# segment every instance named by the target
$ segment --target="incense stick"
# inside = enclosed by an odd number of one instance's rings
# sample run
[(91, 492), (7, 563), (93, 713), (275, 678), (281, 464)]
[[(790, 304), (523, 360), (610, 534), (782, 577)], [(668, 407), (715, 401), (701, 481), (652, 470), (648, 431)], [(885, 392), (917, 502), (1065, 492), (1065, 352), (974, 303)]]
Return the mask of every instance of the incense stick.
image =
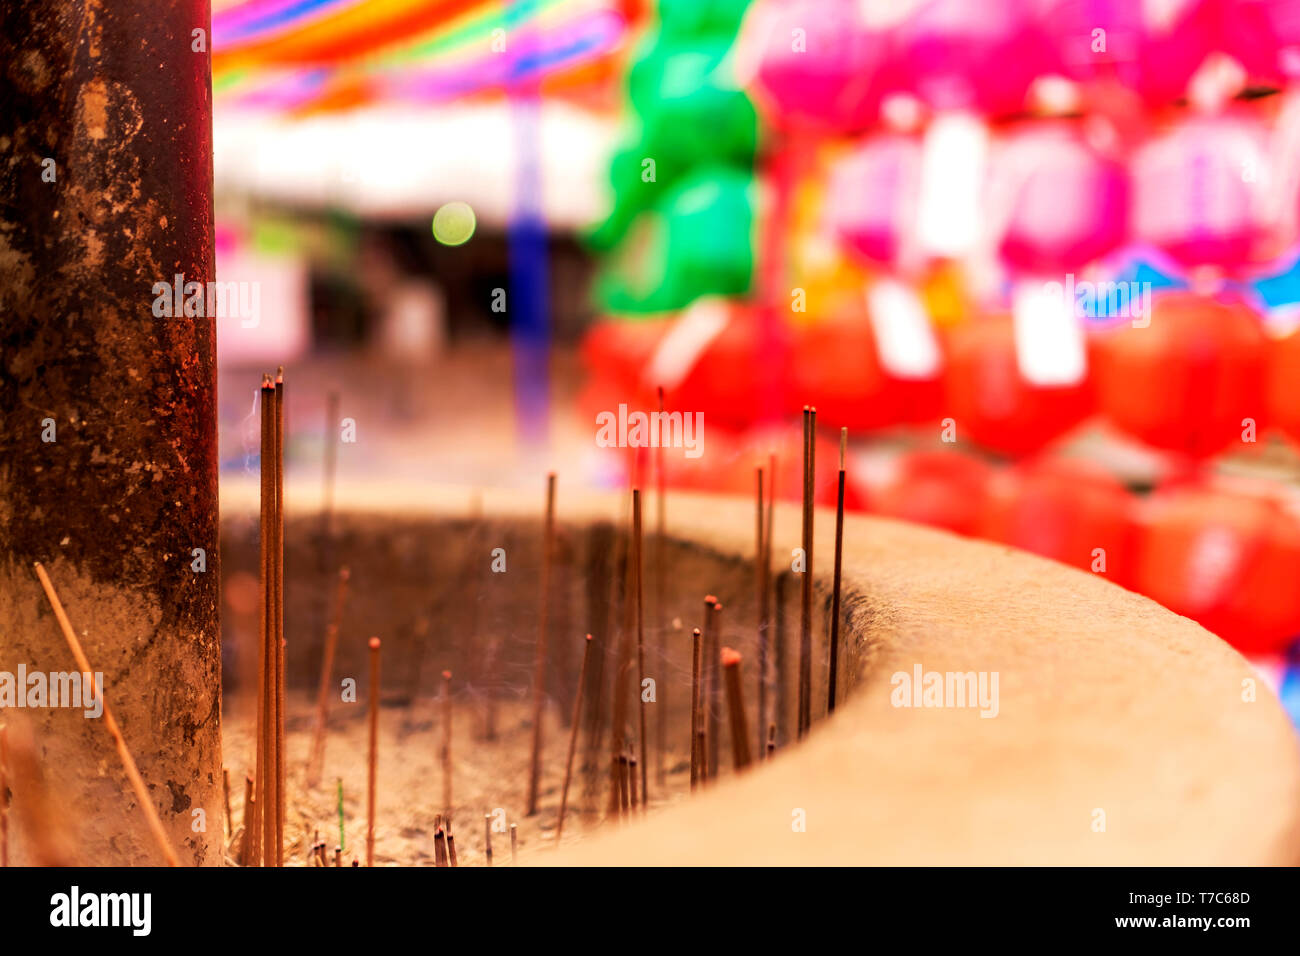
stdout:
[(271, 843), (273, 800), (269, 791), (271, 756), (270, 721), (271, 678), (273, 667), (270, 651), (272, 637), (270, 579), (272, 507), (273, 489), (271, 472), (273, 453), (273, 413), (274, 391), (268, 375), (263, 374), (261, 388), (259, 524), (259, 633), (257, 735), (255, 785), (253, 851), (253, 865), (265, 866), (265, 854)]
[(380, 655), (381, 641), (376, 635), (369, 639), (370, 659), (368, 785), (366, 859), (366, 867), (372, 867), (374, 858), (374, 839), (376, 799), (378, 724), (380, 680)]
[(620, 753), (618, 760), (619, 766), (618, 770), (620, 793), (620, 810), (623, 817), (628, 815), (630, 807), (629, 784), (629, 766), (627, 753)]
[(637, 772), (638, 762), (634, 750), (630, 750), (628, 757), (629, 791), (630, 799), (630, 811), (635, 812), (638, 808), (638, 803)]
[(0, 868), (8, 867), (8, 813), (9, 809), (8, 792), (8, 726), (0, 726)]
[(776, 724), (772, 723), (768, 726), (766, 746), (766, 753), (769, 758), (774, 754), (776, 747)]
[(490, 868), (493, 864), (493, 856), (491, 832), (492, 830), (491, 825), (492, 819), (490, 814), (484, 813), (485, 845), (486, 865)]
[(722, 664), (725, 677), (732, 743), (734, 767), (737, 771), (746, 769), (751, 764), (751, 755), (741, 679), (742, 656), (732, 648), (722, 648)]
[(109, 707), (104, 688), (100, 686), (76, 636), (51, 581), (41, 563), (36, 561), (34, 567), (68, 645), (76, 662), (84, 677), (88, 675), (95, 693), (93, 697), (101, 702), (103, 723), (113, 739), (137, 799), (145, 814), (151, 831), (169, 866), (179, 866), (179, 861), (167, 837), (156, 808)]
[[(666, 474), (664, 460), (664, 444), (661, 437), (656, 453), (656, 490), (657, 504), (656, 513), (654, 593), (657, 662), (661, 672), (666, 671), (667, 653), (667, 633), (665, 587), (666, 581)], [(657, 684), (656, 733), (656, 782), (661, 788), (666, 784), (665, 765), (667, 747), (668, 707), (668, 680)], [(657, 393), (660, 428), (666, 419), (663, 414), (665, 410), (663, 385), (658, 385)]]
[(721, 602), (715, 600), (712, 609), (713, 621), (709, 629), (707, 702), (708, 710), (708, 719), (705, 726), (708, 741), (707, 774), (710, 779), (717, 777), (720, 759), (722, 675), (721, 670), (721, 613), (723, 609)]
[[(760, 736), (765, 722), (766, 695), (764, 688), (764, 673), (766, 661), (766, 651), (764, 593), (764, 570), (766, 547), (764, 532), (764, 469), (760, 464), (756, 469), (755, 579), (757, 616), (756, 633), (758, 651), (758, 699), (759, 705), (758, 724)], [(760, 754), (762, 753), (760, 740)]]
[(571, 725), (571, 732), (561, 799), (556, 838), (557, 844), (562, 836), (573, 763), (579, 732), (582, 701), (592, 644), (592, 634), (587, 634), (585, 638)]
[(692, 677), (690, 745), (691, 751), (690, 785), (693, 791), (699, 783), (701, 758), (698, 743), (698, 736), (700, 728), (700, 709), (702, 642), (702, 632), (698, 627), (692, 631), (692, 658), (693, 662)]
[(845, 426), (841, 431), (837, 502), (830, 639), (827, 712), (832, 714), (836, 706), (841, 592), (841, 576), (846, 472), (845, 468), (848, 430)]
[[(230, 801), (230, 780), (228, 767), (222, 769), (226, 836), (227, 841), (233, 836), (233, 822)], [(0, 767), (0, 801), (3, 801), (3, 771)]]
[(543, 736), (542, 724), (544, 711), (547, 629), (549, 610), (551, 566), (554, 538), (556, 474), (552, 472), (547, 475), (546, 507), (542, 558), (538, 638), (536, 648), (534, 682), (533, 733), (527, 811), (528, 816), (536, 815)]
[(435, 867), (447, 867), (449, 864), (445, 833), (440, 826), (436, 829), (434, 838), (435, 848)]
[(275, 386), (275, 442), (274, 465), (275, 486), (273, 604), (275, 628), (275, 723), (276, 835), (275, 854), (276, 866), (284, 866), (285, 774), (285, 646), (283, 616), (284, 521), (283, 517), (284, 381), (284, 371), (282, 365), (277, 371)]
[(253, 843), (252, 836), (256, 831), (256, 819), (254, 803), (254, 778), (246, 773), (243, 812), (243, 830), (238, 858), (240, 866), (249, 866)]
[(512, 865), (517, 864), (517, 824), (512, 823), (510, 826), (511, 848), (511, 861)]
[(762, 556), (762, 584), (760, 600), (761, 618), (759, 649), (759, 730), (768, 722), (769, 702), (773, 682), (770, 643), (772, 627), (772, 591), (773, 585), (772, 568), (774, 511), (776, 484), (776, 453), (770, 451), (768, 469), (768, 493), (766, 523), (764, 534), (764, 552)]
[(801, 616), (799, 661), (798, 734), (801, 739), (809, 730), (811, 722), (811, 643), (813, 580), (815, 448), (816, 409), (810, 406), (805, 413), (803, 508), (804, 512), (804, 566), (801, 582)]
[[(447, 850), (450, 866), (453, 867), (458, 867), (458, 859), (455, 847), (454, 834), (449, 831), (447, 834)], [(450, 826), (450, 821), (448, 825)]]
[[(642, 516), (640, 490), (633, 488), (633, 537), (635, 576), (635, 588), (634, 593), (638, 665), (639, 675), (638, 686), (641, 756), (641, 799), (648, 803), (648, 789), (647, 785), (648, 769), (647, 734), (647, 702), (645, 698), (646, 680), (644, 645), (643, 610), (643, 561)], [(636, 795), (634, 791), (632, 803), (636, 807)], [(635, 771), (632, 783), (635, 792)]]
[(314, 786), (318, 781), (323, 765), (330, 684), (343, 612), (350, 580), (350, 569), (345, 565), (339, 569), (331, 618), (327, 629), (318, 694), (315, 733), (307, 776), (309, 785)]
[(450, 670), (444, 670), (442, 674), (443, 732), (441, 755), (443, 774), (443, 800), (444, 812), (450, 814), (452, 807), (452, 704), (450, 685), (452, 674)]

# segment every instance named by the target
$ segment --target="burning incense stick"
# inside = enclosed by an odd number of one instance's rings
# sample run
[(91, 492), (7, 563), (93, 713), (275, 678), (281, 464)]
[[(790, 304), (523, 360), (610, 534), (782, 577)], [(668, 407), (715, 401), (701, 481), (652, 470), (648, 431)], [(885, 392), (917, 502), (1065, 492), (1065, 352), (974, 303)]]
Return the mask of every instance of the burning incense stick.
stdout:
[(768, 722), (769, 698), (772, 683), (769, 647), (772, 628), (772, 568), (774, 511), (776, 479), (776, 455), (774, 451), (769, 454), (766, 527), (763, 535), (764, 549), (761, 561), (762, 582), (760, 596), (760, 627), (758, 680), (759, 684), (759, 730)]
[(451, 671), (445, 669), (442, 673), (443, 735), (441, 753), (443, 776), (443, 800), (444, 812), (450, 814), (452, 807), (452, 703), (450, 686), (452, 675)]
[(94, 689), (94, 698), (102, 702), (103, 709), (102, 716), (104, 724), (114, 741), (137, 799), (146, 815), (149, 826), (169, 866), (179, 866), (179, 861), (167, 837), (154, 803), (129, 751), (124, 738), (109, 708), (104, 688), (100, 686), (68, 619), (51, 581), (41, 563), (36, 561), (34, 567), (72, 654), (85, 679), (89, 679)]
[(618, 770), (620, 794), (620, 812), (623, 817), (628, 815), (630, 807), (629, 784), (629, 764), (626, 752), (619, 754), (618, 763)]
[(630, 750), (628, 757), (628, 772), (630, 804), (630, 811), (635, 812), (638, 808), (637, 768), (638, 762), (634, 750)]
[(832, 602), (829, 657), (828, 696), (827, 706), (828, 714), (833, 712), (836, 706), (841, 592), (841, 576), (846, 472), (847, 426), (841, 429), (838, 483)]
[(282, 365), (277, 371), (275, 386), (275, 401), (274, 467), (275, 485), (273, 602), (275, 629), (274, 643), (275, 653), (275, 769), (276, 791), (275, 862), (278, 867), (284, 866), (285, 774), (285, 646), (283, 616), (284, 519), (283, 514), (284, 458), (284, 371)]
[(434, 838), (435, 848), (435, 867), (447, 867), (449, 864), (445, 832), (440, 826), (436, 829)]
[(774, 754), (776, 747), (776, 723), (771, 723), (768, 727), (766, 747), (767, 755), (769, 758)]
[(702, 630), (697, 627), (692, 631), (692, 657), (693, 661), (691, 707), (691, 736), (690, 741), (691, 755), (690, 783), (692, 791), (697, 787), (700, 777), (701, 754), (698, 743), (698, 735), (700, 731), (701, 666), (702, 658)]
[(579, 732), (582, 701), (592, 644), (592, 634), (586, 634), (584, 648), (575, 698), (569, 745), (557, 829), (556, 841), (558, 842), (562, 836), (573, 763)]
[[(646, 709), (647, 703), (645, 696), (646, 679), (644, 645), (643, 610), (643, 555), (641, 498), (639, 489), (633, 489), (633, 540), (635, 575), (634, 593), (638, 667), (639, 674), (638, 685), (641, 756), (641, 770), (640, 785), (642, 801), (648, 802), (648, 790), (647, 786), (648, 766)], [(636, 807), (636, 796), (635, 792), (631, 803)], [(632, 781), (634, 791), (636, 782), (634, 772)]]
[[(455, 847), (454, 834), (448, 831), (447, 836), (447, 850), (450, 866), (453, 867), (458, 867), (458, 859)], [(450, 826), (450, 821), (448, 825)]]
[[(666, 581), (666, 474), (664, 462), (664, 443), (661, 435), (656, 454), (656, 494), (657, 500), (653, 588), (654, 592), (655, 621), (657, 638), (655, 650), (660, 671), (665, 671), (667, 656), (667, 633), (665, 589)], [(656, 783), (662, 788), (665, 784), (665, 765), (667, 746), (668, 706), (668, 681), (657, 683), (656, 734)], [(661, 384), (657, 389), (660, 428), (665, 420), (664, 389)]]
[(339, 824), (339, 842), (340, 850), (344, 853), (346, 848), (344, 826), (344, 801), (342, 779), (340, 776), (337, 780), (337, 809)]
[(510, 826), (511, 848), (511, 861), (512, 865), (517, 864), (517, 824), (512, 823)]
[(744, 705), (741, 672), (741, 655), (731, 647), (722, 648), (722, 664), (725, 677), (732, 743), (734, 767), (737, 771), (746, 769), (751, 764), (751, 755), (747, 722)]
[(339, 569), (331, 618), (327, 629), (317, 704), (316, 726), (308, 772), (308, 784), (314, 786), (318, 781), (323, 765), (330, 684), (343, 611), (347, 595), (350, 578), (350, 569), (345, 565)]
[(760, 464), (756, 469), (756, 521), (755, 568), (756, 604), (757, 612), (756, 633), (758, 649), (758, 688), (759, 716), (758, 723), (760, 735), (765, 721), (765, 711), (766, 697), (764, 689), (764, 672), (766, 661), (766, 650), (764, 592), (766, 545), (764, 535), (764, 469)]
[(370, 659), (368, 789), (367, 816), (366, 867), (374, 866), (374, 839), (376, 799), (378, 724), (380, 689), (380, 655), (381, 641), (376, 635), (369, 639)]
[(527, 815), (532, 816), (537, 812), (537, 803), (543, 735), (542, 723), (544, 711), (547, 628), (549, 613), (550, 583), (554, 536), (556, 474), (552, 472), (547, 475), (546, 509), (542, 557), (538, 639), (536, 647), (534, 683), (533, 733), (527, 811)]
[(492, 839), (491, 835), (492, 829), (491, 825), (492, 819), (490, 814), (484, 813), (485, 845), (486, 865), (490, 867), (493, 865), (493, 860)]

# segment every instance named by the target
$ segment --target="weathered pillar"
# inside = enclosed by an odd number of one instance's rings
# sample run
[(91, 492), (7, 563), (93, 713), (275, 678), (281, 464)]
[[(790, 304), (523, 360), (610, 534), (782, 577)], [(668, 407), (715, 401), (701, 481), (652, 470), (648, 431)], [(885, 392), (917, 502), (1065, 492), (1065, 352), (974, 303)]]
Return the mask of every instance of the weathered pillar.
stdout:
[[(32, 569), (39, 559), (51, 576), (92, 667), (103, 673), (107, 697), (182, 864), (222, 862), (216, 379), (214, 318), (155, 316), (156, 284), (213, 280), (210, 25), (209, 0), (5, 0), (0, 15), (0, 673), (74, 671), (76, 667)], [(76, 863), (131, 865), (163, 861), (103, 723), (74, 708), (0, 709), (0, 719), (29, 721), (48, 793), (71, 831)], [(11, 862), (31, 860), (32, 842), (20, 825), (12, 832)]]

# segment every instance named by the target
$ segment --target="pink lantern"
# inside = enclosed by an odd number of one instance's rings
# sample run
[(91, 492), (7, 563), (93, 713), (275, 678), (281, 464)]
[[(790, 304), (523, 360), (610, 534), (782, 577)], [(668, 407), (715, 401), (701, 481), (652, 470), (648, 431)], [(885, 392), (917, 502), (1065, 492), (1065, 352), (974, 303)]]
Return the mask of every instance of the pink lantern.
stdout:
[(920, 6), (898, 26), (895, 62), (902, 89), (915, 95), (935, 109), (975, 111), (989, 116), (1021, 111), (1028, 87), (1039, 74), (1052, 71), (1053, 63), (1048, 44), (1033, 15), (1033, 5), (1019, 0), (930, 0)]
[(1007, 225), (1002, 238), (1001, 253), (1007, 264), (1026, 273), (1054, 274), (1081, 267), (1115, 249), (1125, 238), (1129, 202), (1127, 175), (1121, 164), (1096, 154), (1070, 128), (1054, 127), (1022, 133), (1008, 144), (1001, 166), (1009, 205)]
[(914, 138), (891, 134), (868, 140), (848, 154), (832, 168), (827, 194), (827, 216), (832, 227), (847, 247), (871, 262), (888, 265), (896, 263), (903, 241), (903, 234), (915, 212), (919, 197), (921, 173), (921, 146)]
[(1168, 103), (1184, 95), (1188, 82), (1209, 53), (1220, 47), (1220, 20), (1214, 1), (1205, 0), (1049, 0), (1041, 21), (1050, 28), (1045, 31), (1064, 76), (1083, 82), (1115, 79), (1150, 103)]
[(1226, 272), (1236, 272), (1260, 255), (1267, 231), (1258, 207), (1257, 190), (1267, 177), (1266, 135), (1260, 124), (1239, 116), (1195, 117), (1142, 147), (1132, 160), (1133, 196), (1132, 219), (1135, 236), (1158, 247), (1185, 266), (1215, 265)]
[(860, 16), (858, 0), (791, 0), (756, 7), (753, 37), (760, 57), (757, 70), (758, 98), (769, 105), (781, 125), (809, 127), (825, 131), (843, 131), (866, 127), (874, 120), (878, 105), (878, 83), (883, 62), (884, 36), (870, 31)]

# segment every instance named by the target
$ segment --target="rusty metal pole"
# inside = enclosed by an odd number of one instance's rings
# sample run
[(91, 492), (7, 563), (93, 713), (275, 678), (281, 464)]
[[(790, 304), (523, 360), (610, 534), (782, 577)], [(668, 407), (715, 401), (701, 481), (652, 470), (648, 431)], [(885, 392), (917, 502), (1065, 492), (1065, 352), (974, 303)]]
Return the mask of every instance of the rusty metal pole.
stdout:
[[(208, 0), (131, 0), (6, 0), (0, 12), (0, 324), (0, 672), (73, 672), (76, 668), (32, 569), (41, 560), (50, 575), (92, 667), (102, 672), (106, 696), (182, 864), (222, 863), (219, 602), (215, 321), (207, 299), (183, 284), (214, 280), (213, 252), (210, 12)], [(104, 727), (81, 708), (44, 706), (0, 711), (0, 718), (31, 723), (48, 792), (64, 811), (78, 864), (157, 864), (162, 859)], [(11, 832), (11, 863), (31, 860), (31, 835)], [(198, 305), (200, 314), (167, 314), (178, 297)], [(180, 275), (178, 295), (160, 292)]]

